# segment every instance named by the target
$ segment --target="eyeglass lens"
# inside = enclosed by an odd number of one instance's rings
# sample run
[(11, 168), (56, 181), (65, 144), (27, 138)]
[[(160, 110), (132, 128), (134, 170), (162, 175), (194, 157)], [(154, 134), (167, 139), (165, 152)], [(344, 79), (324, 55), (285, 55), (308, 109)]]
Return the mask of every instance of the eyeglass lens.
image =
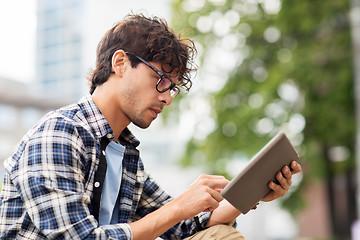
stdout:
[(170, 94), (172, 98), (176, 97), (180, 91), (180, 89), (174, 85), (174, 87), (172, 81), (166, 77), (165, 76), (162, 72), (157, 69), (152, 65), (140, 57), (134, 54), (127, 52), (126, 53), (134, 56), (142, 62), (149, 67), (158, 74), (160, 75), (159, 81), (157, 82), (156, 89), (161, 93), (162, 93), (170, 89)]

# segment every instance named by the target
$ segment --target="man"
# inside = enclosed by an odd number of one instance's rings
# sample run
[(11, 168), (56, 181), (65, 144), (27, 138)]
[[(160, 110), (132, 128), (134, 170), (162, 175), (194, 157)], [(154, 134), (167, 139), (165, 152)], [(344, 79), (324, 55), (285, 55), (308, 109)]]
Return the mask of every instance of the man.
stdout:
[[(147, 18), (141, 15), (129, 15), (106, 33), (98, 46), (96, 67), (91, 76), (90, 95), (84, 97), (76, 104), (49, 113), (32, 129), (28, 132), (16, 148), (12, 156), (5, 161), (5, 182), (1, 193), (0, 218), (0, 235), (3, 239), (154, 239), (160, 236), (165, 239), (210, 239), (210, 235), (220, 239), (241, 239), (242, 235), (231, 226), (240, 213), (221, 197), (220, 191), (230, 182), (222, 176), (202, 175), (178, 198), (173, 199), (159, 188), (157, 184), (146, 173), (137, 148), (139, 143), (126, 127), (131, 123), (146, 129), (179, 92), (179, 87), (190, 88), (191, 82), (189, 76), (194, 48), (191, 41), (177, 38), (164, 21), (157, 18)], [(270, 201), (284, 195), (291, 184), (292, 174), (302, 171), (300, 165), (293, 161), (291, 168), (285, 167), (277, 175), (278, 184), (271, 182), (268, 186), (273, 190), (262, 200)]]

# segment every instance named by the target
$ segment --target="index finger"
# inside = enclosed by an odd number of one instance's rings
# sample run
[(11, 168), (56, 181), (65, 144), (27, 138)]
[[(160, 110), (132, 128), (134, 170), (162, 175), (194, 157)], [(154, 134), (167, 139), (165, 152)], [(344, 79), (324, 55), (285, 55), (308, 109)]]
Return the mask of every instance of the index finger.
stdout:
[(230, 181), (225, 178), (225, 177), (217, 175), (203, 175), (199, 177), (199, 184), (205, 185), (215, 190), (218, 189), (223, 189)]

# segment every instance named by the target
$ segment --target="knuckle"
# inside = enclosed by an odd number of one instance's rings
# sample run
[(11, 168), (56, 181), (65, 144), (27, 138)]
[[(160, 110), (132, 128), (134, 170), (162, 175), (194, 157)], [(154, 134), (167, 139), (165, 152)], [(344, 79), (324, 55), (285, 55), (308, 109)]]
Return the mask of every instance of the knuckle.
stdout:
[(202, 174), (199, 176), (199, 180), (200, 179), (208, 178), (208, 175), (204, 174)]
[(199, 180), (199, 184), (202, 185), (207, 185), (208, 184), (208, 180), (204, 178), (200, 179)]

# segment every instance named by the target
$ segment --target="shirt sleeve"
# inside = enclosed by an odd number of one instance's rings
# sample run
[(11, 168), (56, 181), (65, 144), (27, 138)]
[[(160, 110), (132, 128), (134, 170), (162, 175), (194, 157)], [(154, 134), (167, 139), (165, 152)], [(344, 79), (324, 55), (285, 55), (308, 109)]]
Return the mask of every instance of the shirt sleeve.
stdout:
[(91, 159), (86, 159), (86, 150), (84, 146), (84, 140), (80, 137), (78, 128), (72, 125), (71, 121), (60, 118), (46, 120), (30, 137), (22, 155), (13, 167), (10, 173), (11, 180), (20, 195), (25, 207), (26, 215), (34, 226), (48, 239), (132, 239), (132, 232), (129, 224), (123, 224), (107, 225), (99, 227), (97, 220), (91, 215), (89, 210), (90, 198), (89, 194), (85, 192), (86, 174), (86, 166)]
[[(143, 191), (136, 214), (136, 218), (139, 219), (163, 206), (167, 203), (173, 200), (165, 191), (163, 191), (155, 181), (145, 173), (146, 178), (145, 179)], [(161, 238), (166, 239), (182, 239), (191, 236), (197, 232), (205, 229), (206, 224), (210, 217), (211, 213), (207, 212), (202, 212), (193, 218), (180, 222), (171, 228), (162, 235)]]

